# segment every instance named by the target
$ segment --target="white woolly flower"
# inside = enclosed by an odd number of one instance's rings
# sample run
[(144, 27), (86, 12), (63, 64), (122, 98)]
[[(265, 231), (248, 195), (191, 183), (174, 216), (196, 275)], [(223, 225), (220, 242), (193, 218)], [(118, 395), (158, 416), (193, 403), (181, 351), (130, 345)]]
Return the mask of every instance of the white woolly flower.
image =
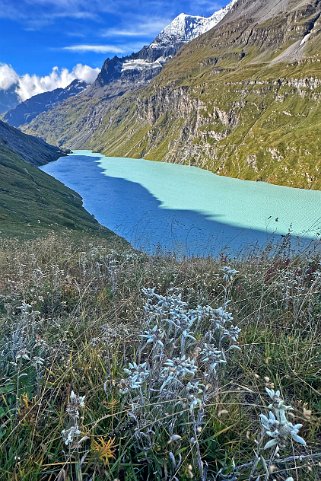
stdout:
[(193, 378), (197, 371), (197, 366), (194, 359), (190, 359), (183, 355), (180, 359), (179, 357), (172, 359), (168, 359), (164, 364), (163, 373), (172, 375), (179, 379), (188, 379)]
[(217, 349), (214, 345), (205, 343), (201, 352), (200, 353), (201, 358), (201, 362), (207, 366), (208, 368), (209, 373), (213, 373), (216, 374), (217, 367), (221, 364), (225, 364), (226, 360), (223, 351)]
[(76, 395), (74, 391), (71, 391), (69, 404), (68, 405), (66, 411), (69, 416), (71, 424), (70, 428), (63, 430), (61, 434), (64, 442), (67, 446), (73, 444), (74, 440), (81, 434), (78, 423), (80, 415), (78, 410), (85, 407), (85, 396), (80, 396)]
[(84, 408), (85, 406), (85, 396), (79, 396), (74, 393), (74, 391), (71, 391), (70, 398), (70, 403), (74, 405), (81, 407), (79, 408)]
[(73, 444), (74, 441), (81, 433), (77, 426), (73, 426), (66, 430), (64, 430), (62, 431), (62, 435), (65, 445), (69, 446), (67, 445)]
[(217, 309), (212, 309), (211, 315), (212, 315), (213, 322), (215, 329), (220, 329), (224, 330), (226, 325), (232, 323), (233, 319), (233, 315), (229, 312), (226, 309), (227, 304), (225, 304), (225, 305)]
[(269, 407), (270, 410), (267, 416), (263, 414), (260, 415), (261, 424), (264, 430), (264, 434), (271, 439), (265, 444), (264, 449), (268, 449), (274, 447), (284, 447), (287, 441), (291, 439), (296, 442), (306, 447), (306, 441), (298, 434), (303, 424), (292, 424), (287, 418), (287, 412), (293, 409), (291, 406), (287, 406), (280, 395), (280, 391), (276, 391), (266, 388), (266, 391), (272, 401)]
[(227, 338), (231, 340), (233, 342), (237, 342), (241, 331), (241, 329), (236, 326), (233, 326), (233, 325), (226, 329), (225, 328), (223, 334), (223, 338)]
[(161, 348), (161, 350), (164, 346), (163, 340), (164, 336), (164, 333), (156, 324), (152, 329), (145, 331), (143, 335), (139, 336), (146, 341), (146, 344), (152, 344)]
[(228, 282), (232, 281), (234, 277), (240, 272), (227, 266), (226, 266), (221, 269), (223, 272), (223, 280), (227, 282)]
[(202, 397), (204, 390), (205, 386), (198, 381), (193, 380), (189, 382), (186, 386), (186, 390), (187, 396), (189, 403), (189, 408), (191, 412), (197, 407), (201, 408), (203, 406)]
[(147, 379), (149, 376), (149, 369), (147, 365), (147, 363), (137, 364), (134, 361), (133, 363), (129, 363), (128, 368), (125, 368), (124, 371), (128, 376), (127, 381), (130, 388), (131, 389), (139, 389)]

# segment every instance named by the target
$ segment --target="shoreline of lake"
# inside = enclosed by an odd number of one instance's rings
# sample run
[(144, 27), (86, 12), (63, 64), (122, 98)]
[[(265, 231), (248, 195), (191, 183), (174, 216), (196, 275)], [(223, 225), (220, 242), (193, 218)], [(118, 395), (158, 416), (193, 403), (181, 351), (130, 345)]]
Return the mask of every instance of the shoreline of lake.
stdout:
[(252, 181), (247, 181), (219, 176), (208, 171), (193, 167), (141, 159), (109, 158), (101, 154), (88, 151), (75, 151), (70, 155), (46, 165), (42, 169), (79, 193), (84, 200), (84, 206), (103, 225), (129, 241), (134, 247), (149, 253), (160, 251), (173, 252), (189, 256), (200, 256), (217, 255), (222, 251), (234, 254), (246, 249), (284, 241), (292, 225), (292, 239), (300, 238), (298, 242), (306, 245), (317, 238), (321, 228), (321, 192), (280, 186)]

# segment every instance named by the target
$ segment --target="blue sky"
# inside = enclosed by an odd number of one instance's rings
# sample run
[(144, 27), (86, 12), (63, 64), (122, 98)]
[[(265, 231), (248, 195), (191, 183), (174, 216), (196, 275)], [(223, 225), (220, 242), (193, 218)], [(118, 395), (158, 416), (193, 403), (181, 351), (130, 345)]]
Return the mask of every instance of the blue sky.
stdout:
[(207, 16), (226, 4), (225, 0), (190, 0), (184, 1), (168, 0), (0, 0), (0, 64), (10, 64), (19, 76), (25, 74), (47, 75), (54, 66), (63, 67), (71, 70), (77, 63), (99, 68), (105, 59), (116, 54), (121, 55), (135, 51), (151, 41), (160, 30), (181, 12)]

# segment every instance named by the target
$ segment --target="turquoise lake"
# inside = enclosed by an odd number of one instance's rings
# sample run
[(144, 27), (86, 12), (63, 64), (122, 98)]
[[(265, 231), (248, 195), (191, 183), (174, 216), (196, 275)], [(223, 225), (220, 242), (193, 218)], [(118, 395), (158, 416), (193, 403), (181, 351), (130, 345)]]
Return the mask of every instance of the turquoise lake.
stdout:
[(276, 186), (260, 182), (243, 181), (216, 175), (198, 168), (150, 161), (142, 159), (112, 158), (87, 151), (74, 151), (73, 154), (46, 165), (41, 169), (80, 194), (83, 199), (84, 206), (100, 223), (126, 239), (136, 248), (149, 253), (168, 252), (183, 256), (214, 256), (224, 253), (232, 255), (246, 254), (255, 247), (264, 249), (271, 241), (275, 245), (284, 242), (284, 236), (290, 232), (292, 249), (296, 251), (305, 250), (313, 244), (318, 250), (319, 244), (316, 240), (321, 232), (321, 191), (313, 191)]

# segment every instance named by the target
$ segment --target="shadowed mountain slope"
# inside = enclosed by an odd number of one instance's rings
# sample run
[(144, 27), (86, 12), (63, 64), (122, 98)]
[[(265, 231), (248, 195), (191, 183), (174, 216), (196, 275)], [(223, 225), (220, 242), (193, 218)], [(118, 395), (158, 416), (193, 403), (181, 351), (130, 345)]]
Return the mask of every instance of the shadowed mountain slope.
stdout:
[(34, 165), (42, 165), (58, 158), (66, 154), (66, 152), (55, 146), (50, 145), (41, 139), (28, 135), (15, 128), (11, 127), (6, 123), (0, 120), (0, 147), (6, 147), (26, 161)]
[(60, 150), (51, 146), (38, 139), (28, 136), (0, 121), (0, 235), (22, 235), (28, 237), (51, 230), (59, 230), (65, 228), (83, 232), (109, 234), (108, 230), (101, 227), (98, 223), (82, 206), (82, 200), (80, 196), (37, 168), (36, 166), (56, 159), (65, 153)]
[(56, 105), (78, 94), (87, 88), (88, 86), (85, 82), (78, 80), (74, 80), (70, 85), (65, 88), (58, 88), (52, 91), (45, 92), (34, 96), (27, 100), (19, 104), (14, 108), (6, 113), (3, 118), (6, 122), (15, 127), (19, 127), (22, 125), (30, 122), (40, 114), (47, 111)]

